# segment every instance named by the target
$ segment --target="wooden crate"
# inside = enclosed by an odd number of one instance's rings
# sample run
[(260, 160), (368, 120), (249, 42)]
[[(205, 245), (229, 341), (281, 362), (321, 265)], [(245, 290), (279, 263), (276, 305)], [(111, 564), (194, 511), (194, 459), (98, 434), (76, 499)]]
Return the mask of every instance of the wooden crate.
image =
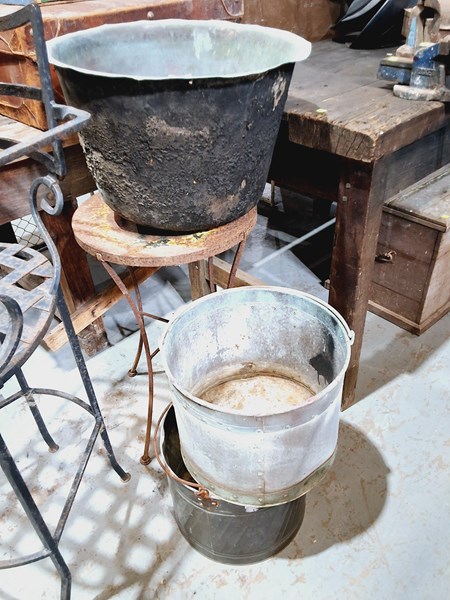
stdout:
[[(41, 9), (46, 39), (108, 23), (128, 22), (137, 20), (174, 18), (238, 20), (243, 13), (243, 0), (74, 0), (42, 3)], [(34, 86), (40, 86), (35, 56), (35, 51), (30, 25), (1, 33), (0, 40), (0, 81), (7, 82), (23, 83)], [(28, 125), (46, 130), (47, 125), (43, 108), (40, 102), (4, 96), (0, 98), (0, 113)], [(64, 102), (56, 73), (52, 67), (52, 77), (56, 100), (60, 102)], [(0, 17), (17, 9), (18, 7), (0, 6)]]
[(450, 310), (450, 166), (447, 165), (392, 198), (385, 204), (379, 237), (370, 304), (370, 310), (375, 313), (411, 332), (420, 335)]

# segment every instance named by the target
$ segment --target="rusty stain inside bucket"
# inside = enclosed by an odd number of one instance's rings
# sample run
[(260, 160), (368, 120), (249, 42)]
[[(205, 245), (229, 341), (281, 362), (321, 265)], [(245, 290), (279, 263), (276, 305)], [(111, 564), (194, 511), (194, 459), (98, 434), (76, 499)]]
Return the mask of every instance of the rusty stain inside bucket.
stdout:
[(214, 373), (208, 377), (208, 382), (204, 382), (198, 388), (197, 396), (205, 401), (226, 410), (236, 410), (248, 415), (261, 415), (285, 412), (307, 403), (316, 394), (312, 388), (301, 381), (297, 374), (282, 372), (278, 369), (259, 368), (255, 363), (250, 363), (243, 368), (234, 369), (234, 373)]

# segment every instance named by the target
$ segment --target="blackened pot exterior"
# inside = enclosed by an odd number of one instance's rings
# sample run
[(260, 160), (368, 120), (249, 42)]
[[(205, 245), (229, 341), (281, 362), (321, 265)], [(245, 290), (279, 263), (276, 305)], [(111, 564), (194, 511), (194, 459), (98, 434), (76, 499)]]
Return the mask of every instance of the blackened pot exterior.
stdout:
[(88, 111), (93, 117), (81, 136), (88, 166), (106, 203), (119, 215), (137, 224), (170, 231), (199, 231), (222, 225), (246, 214), (260, 199), (266, 180), (293, 69), (291, 64), (276, 68), (262, 75), (231, 79), (137, 81), (121, 78), (114, 79), (59, 69), (64, 94), (70, 104)]

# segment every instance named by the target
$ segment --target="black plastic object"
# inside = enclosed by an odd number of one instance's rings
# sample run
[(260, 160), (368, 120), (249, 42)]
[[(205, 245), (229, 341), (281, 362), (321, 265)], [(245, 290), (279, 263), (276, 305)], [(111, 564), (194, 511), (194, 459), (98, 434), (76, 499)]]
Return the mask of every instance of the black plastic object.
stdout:
[(169, 20), (107, 25), (54, 38), (48, 43), (50, 62), (56, 66), (67, 102), (92, 113), (92, 121), (82, 136), (87, 161), (105, 201), (117, 214), (134, 223), (167, 231), (197, 231), (211, 229), (241, 217), (258, 203), (265, 184), (295, 61), (308, 57), (310, 43), (289, 32), (262, 27), (217, 21)]
[[(305, 514), (305, 496), (281, 505), (262, 508), (248, 508), (220, 500), (200, 499), (194, 489), (168, 476), (169, 487), (173, 502), (174, 517), (181, 532), (185, 538), (195, 549), (208, 558), (222, 563), (235, 564), (249, 564), (265, 560), (280, 551), (290, 543), (300, 529)], [(194, 481), (183, 462), (174, 408), (172, 407), (164, 418), (163, 425), (164, 436), (162, 443), (162, 454), (166, 464), (175, 475), (189, 481)]]
[(350, 42), (350, 47), (357, 49), (366, 49), (396, 46), (400, 45), (403, 40), (401, 32), (405, 9), (417, 5), (417, 0), (354, 0), (343, 17), (333, 26), (335, 42)]

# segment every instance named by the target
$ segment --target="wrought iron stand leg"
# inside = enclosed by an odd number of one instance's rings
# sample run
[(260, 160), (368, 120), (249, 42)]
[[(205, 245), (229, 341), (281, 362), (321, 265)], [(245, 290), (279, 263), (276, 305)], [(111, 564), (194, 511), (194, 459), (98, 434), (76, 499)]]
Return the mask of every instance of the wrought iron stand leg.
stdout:
[[(247, 235), (245, 235), (238, 245), (236, 251), (230, 271), (226, 287), (226, 289), (233, 287), (237, 271), (239, 266), (240, 260), (244, 251), (247, 239)], [(216, 287), (214, 279), (214, 257), (212, 256), (207, 259), (208, 271), (207, 278), (209, 283), (209, 287), (210, 293), (214, 293), (216, 291)]]
[(247, 238), (245, 236), (239, 244), (233, 261), (228, 280), (227, 285), (227, 289), (233, 287), (234, 280), (237, 272), (241, 257), (245, 248)]
[[(138, 281), (137, 281), (133, 266), (128, 268), (135, 292), (138, 311), (142, 317), (146, 316), (152, 319), (160, 321), (164, 323), (169, 323), (168, 319), (146, 312), (144, 312)], [(134, 377), (137, 373), (137, 368), (142, 352), (144, 345), (142, 337), (140, 334), (137, 351), (131, 368), (129, 369), (128, 374), (130, 377)], [(153, 359), (161, 349), (158, 348), (151, 353), (150, 358)]]
[[(139, 287), (135, 276), (133, 266), (128, 268), (135, 292), (138, 311), (142, 314), (143, 312), (142, 298), (141, 297)], [(142, 336), (140, 336), (136, 353), (132, 366), (128, 372), (129, 377), (134, 377), (137, 373), (137, 367), (142, 353), (143, 347), (143, 341)]]
[(137, 367), (142, 353), (143, 347), (143, 341), (141, 337), (139, 339), (138, 346), (134, 360), (132, 365), (128, 372), (129, 377), (134, 377), (137, 373)]
[(16, 372), (16, 377), (21, 388), (24, 393), (25, 398), (39, 430), (44, 440), (49, 447), (49, 451), (53, 452), (57, 451), (59, 447), (52, 438), (43, 420), (33, 395), (30, 392), (29, 386), (21, 369)]
[(14, 491), (28, 518), (44, 546), (48, 551), (48, 555), (52, 560), (61, 578), (61, 600), (70, 600), (71, 592), (71, 575), (69, 569), (62, 556), (57, 545), (29, 491), (29, 490), (18, 469), (1, 435), (0, 436), (0, 465), (5, 475)]
[(124, 482), (130, 480), (130, 474), (124, 471), (117, 461), (107, 432), (104, 423), (103, 419), (95, 394), (89, 374), (72, 323), (60, 286), (59, 285), (56, 299), (57, 305), (68, 336), (69, 341), (83, 384), (91, 407), (97, 423), (101, 423), (102, 425), (100, 432), (109, 459), (112, 466)]
[(142, 313), (137, 307), (130, 294), (127, 288), (119, 277), (109, 263), (101, 259), (99, 260), (111, 278), (120, 290), (127, 301), (133, 313), (140, 331), (140, 338), (142, 341), (145, 353), (148, 371), (148, 397), (147, 420), (143, 454), (140, 460), (141, 464), (148, 465), (151, 460), (149, 455), (153, 410), (153, 396), (154, 398), (153, 379), (152, 355), (151, 353)]

